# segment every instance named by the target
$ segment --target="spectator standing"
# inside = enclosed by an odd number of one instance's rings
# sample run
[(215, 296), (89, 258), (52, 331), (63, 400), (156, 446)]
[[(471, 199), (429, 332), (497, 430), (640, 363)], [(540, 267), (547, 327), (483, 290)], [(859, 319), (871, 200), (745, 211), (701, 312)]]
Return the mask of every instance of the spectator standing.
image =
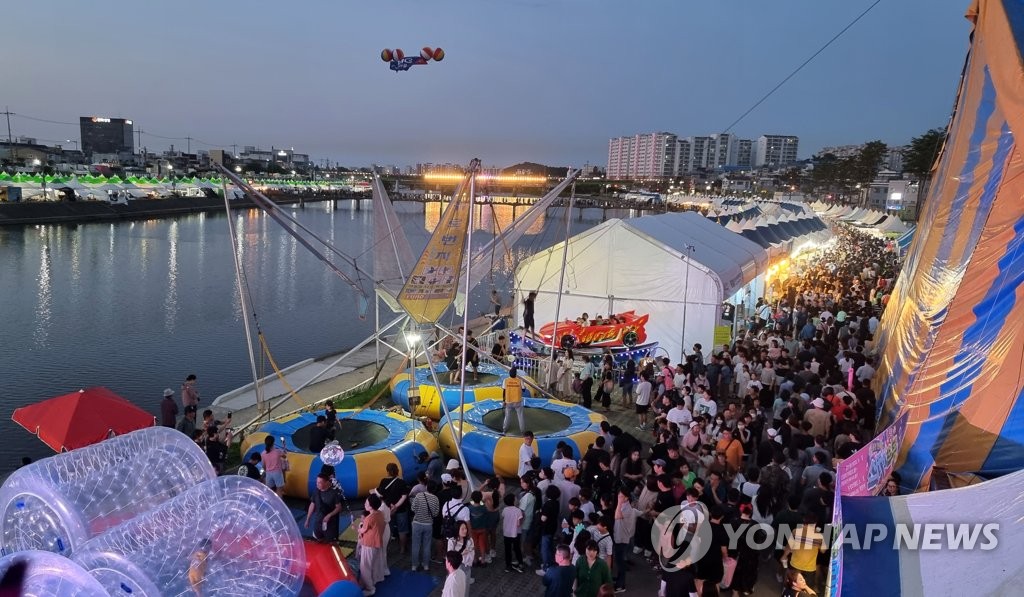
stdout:
[(161, 419), (161, 425), (167, 427), (176, 428), (178, 409), (176, 401), (174, 399), (174, 392), (169, 387), (163, 391), (163, 398), (160, 405)]

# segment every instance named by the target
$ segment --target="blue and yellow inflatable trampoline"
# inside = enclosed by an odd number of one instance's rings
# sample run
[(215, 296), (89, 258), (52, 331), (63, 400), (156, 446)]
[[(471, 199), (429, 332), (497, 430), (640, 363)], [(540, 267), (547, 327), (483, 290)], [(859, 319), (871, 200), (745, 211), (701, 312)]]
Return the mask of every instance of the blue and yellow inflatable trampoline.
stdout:
[[(517, 477), (519, 448), (522, 444), (521, 432), (514, 416), (510, 426), (510, 435), (501, 433), (504, 416), (503, 402), (499, 400), (485, 400), (466, 405), (462, 428), (463, 435), (462, 450), (470, 469), (488, 475), (507, 477)], [(535, 434), (535, 454), (541, 458), (542, 466), (550, 466), (552, 454), (561, 440), (573, 448), (575, 458), (579, 459), (600, 433), (600, 424), (606, 418), (581, 406), (555, 400), (530, 398), (525, 400), (524, 417), (527, 429)], [(439, 440), (445, 455), (456, 457), (455, 438), (458, 434), (460, 417), (457, 408), (441, 422)]]
[[(393, 402), (417, 417), (425, 416), (435, 420), (440, 420), (444, 414), (435, 384), (428, 367), (424, 365), (414, 369), (414, 382), (410, 381), (410, 373), (404, 372), (393, 377), (390, 382), (390, 389)], [(479, 381), (474, 381), (472, 370), (467, 368), (465, 402), (469, 404), (485, 400), (502, 400), (502, 382), (509, 376), (506, 370), (492, 363), (482, 362), (479, 367)], [(460, 384), (447, 384), (449, 377), (449, 372), (443, 363), (435, 366), (441, 388), (441, 393), (450, 411), (458, 409), (460, 402)], [(410, 387), (413, 383), (418, 388), (419, 405), (410, 407)], [(528, 385), (537, 383), (527, 377), (523, 391), (525, 397), (532, 396)], [(519, 374), (520, 379), (526, 377)]]
[[(420, 454), (436, 451), (438, 447), (436, 440), (419, 421), (394, 413), (371, 410), (338, 410), (339, 428), (334, 435), (345, 452), (344, 460), (335, 467), (335, 474), (348, 498), (367, 496), (386, 475), (386, 465), (391, 462), (398, 464), (401, 476), (407, 481), (414, 481), (418, 474), (426, 469), (426, 459), (420, 460)], [(297, 498), (308, 498), (314, 489), (316, 477), (323, 466), (320, 456), (309, 451), (310, 431), (315, 425), (319, 412), (298, 414), (264, 424), (255, 432), (246, 437), (242, 444), (243, 458), (247, 459), (252, 452), (263, 452), (265, 436), (272, 435), (280, 443), (280, 438), (284, 436), (290, 469), (285, 475), (285, 494)]]

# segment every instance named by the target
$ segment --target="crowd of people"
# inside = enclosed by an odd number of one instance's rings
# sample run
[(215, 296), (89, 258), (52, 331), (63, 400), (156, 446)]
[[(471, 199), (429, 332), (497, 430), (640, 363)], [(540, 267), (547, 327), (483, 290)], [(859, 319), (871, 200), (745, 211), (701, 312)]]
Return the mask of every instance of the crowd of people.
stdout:
[[(752, 593), (762, 577), (774, 575), (786, 597), (822, 593), (828, 559), (824, 526), (831, 521), (836, 464), (869, 441), (875, 429), (875, 335), (901, 263), (890, 245), (852, 230), (837, 230), (835, 244), (795, 261), (776, 277), (738, 338), (708, 350), (698, 343), (681, 363), (651, 358), (621, 361), (610, 355), (575, 366), (571, 353), (558, 360), (549, 389), (590, 409), (630, 410), (630, 425), (601, 423), (602, 432), (581, 456), (564, 442), (551, 454), (538, 454), (532, 432), (523, 430), (517, 479), (489, 478), (473, 489), (459, 462), (430, 453), (426, 471), (410, 486), (393, 463), (356, 517), (360, 582), (366, 596), (389, 574), (389, 546), (395, 538), (398, 552), (409, 556), (411, 570), (445, 573), (444, 597), (489, 594), (475, 583), (474, 570), (497, 565), (508, 574), (536, 573), (547, 597), (593, 597), (623, 593), (638, 575), (658, 575), (661, 597)], [(337, 541), (344, 502), (327, 466), (317, 480), (305, 522), (320, 540)], [(244, 467), (281, 494), (287, 455), (268, 436), (266, 449)], [(504, 390), (510, 403), (503, 427), (517, 421), (522, 431), (521, 388), (514, 384)], [(210, 442), (222, 426), (207, 411), (193, 432)], [(693, 545), (705, 541), (700, 558), (674, 558), (665, 546)], [(337, 422), (326, 415), (313, 436), (319, 447), (330, 440)], [(461, 355), (460, 345), (440, 346), (439, 356)], [(682, 523), (679, 537), (665, 524), (666, 516)], [(695, 529), (707, 523), (712, 531), (702, 539)], [(886, 493), (898, 493), (898, 478), (887, 484)], [(493, 349), (500, 359), (507, 347), (501, 342)], [(764, 542), (768, 528), (776, 540)]]

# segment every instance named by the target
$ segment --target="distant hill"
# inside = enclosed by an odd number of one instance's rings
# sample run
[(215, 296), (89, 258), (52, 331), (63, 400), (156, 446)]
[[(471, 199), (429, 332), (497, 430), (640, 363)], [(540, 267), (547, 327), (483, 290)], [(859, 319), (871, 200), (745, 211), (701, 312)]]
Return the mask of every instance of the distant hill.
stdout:
[(502, 175), (525, 175), (540, 176), (565, 177), (568, 172), (568, 167), (551, 167), (541, 164), (529, 162), (522, 162), (506, 168), (502, 169)]

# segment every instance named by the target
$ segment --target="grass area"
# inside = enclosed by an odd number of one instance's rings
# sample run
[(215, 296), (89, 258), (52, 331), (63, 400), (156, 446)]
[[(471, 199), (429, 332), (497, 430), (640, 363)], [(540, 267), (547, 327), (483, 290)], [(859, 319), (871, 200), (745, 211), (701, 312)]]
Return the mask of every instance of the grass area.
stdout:
[[(349, 409), (362, 407), (372, 400), (377, 394), (385, 389), (388, 384), (387, 382), (382, 382), (370, 387), (366, 388), (344, 398), (334, 401), (335, 409)], [(384, 398), (383, 397), (373, 406), (379, 406), (381, 402)]]

